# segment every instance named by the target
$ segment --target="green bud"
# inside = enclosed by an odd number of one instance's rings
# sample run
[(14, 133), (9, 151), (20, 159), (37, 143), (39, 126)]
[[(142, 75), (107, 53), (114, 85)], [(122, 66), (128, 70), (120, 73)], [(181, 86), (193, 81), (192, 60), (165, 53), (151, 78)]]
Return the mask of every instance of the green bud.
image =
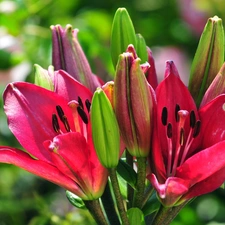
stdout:
[(205, 92), (217, 74), (224, 60), (224, 33), (222, 24), (222, 20), (216, 16), (209, 19), (207, 23), (201, 36), (197, 50), (194, 58), (192, 64), (189, 83), (189, 89), (197, 105), (199, 106)]
[(124, 8), (119, 8), (116, 12), (114, 18), (112, 26), (111, 41), (111, 51), (112, 61), (115, 68), (116, 68), (118, 57), (121, 53), (125, 52), (129, 44), (133, 44), (133, 45), (136, 49), (136, 45), (137, 39), (136, 41), (136, 36), (132, 21), (126, 9)]
[(102, 89), (98, 88), (95, 92), (92, 100), (91, 111), (91, 117), (92, 133), (94, 145), (99, 159), (102, 165), (107, 168), (114, 168), (118, 165), (120, 148), (120, 137), (119, 130), (116, 118), (113, 109), (109, 100), (106, 95)]
[(42, 87), (52, 91), (54, 90), (53, 82), (51, 76), (51, 74), (54, 74), (54, 68), (53, 66), (49, 66), (48, 71), (44, 69), (40, 66), (36, 64), (34, 66), (34, 72), (35, 76), (34, 83), (35, 84)]
[(66, 196), (68, 200), (69, 200), (71, 204), (77, 208), (81, 209), (85, 209), (86, 208), (84, 203), (83, 200), (76, 195), (69, 191), (66, 191)]
[(143, 213), (139, 208), (130, 208), (127, 212), (128, 217), (130, 224), (131, 225), (144, 225), (146, 224), (145, 221)]
[(137, 54), (139, 58), (140, 58), (142, 63), (146, 62), (148, 61), (148, 57), (147, 48), (145, 40), (141, 34), (137, 34), (136, 36), (137, 40), (136, 38), (137, 42)]

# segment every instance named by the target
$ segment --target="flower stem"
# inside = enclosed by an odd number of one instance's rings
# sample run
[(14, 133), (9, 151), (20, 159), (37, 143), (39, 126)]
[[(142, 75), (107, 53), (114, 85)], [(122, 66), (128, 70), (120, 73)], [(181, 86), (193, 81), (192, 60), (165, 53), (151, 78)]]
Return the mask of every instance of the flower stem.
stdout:
[(169, 225), (174, 219), (180, 211), (188, 202), (189, 201), (187, 201), (182, 204), (178, 206), (172, 207), (164, 207), (162, 204), (158, 211), (153, 221), (152, 225)]
[(120, 225), (120, 222), (117, 214), (115, 210), (115, 206), (113, 201), (110, 189), (109, 183), (107, 182), (104, 193), (103, 194), (101, 198), (102, 203), (106, 213), (108, 219), (111, 225)]
[[(134, 194), (134, 190), (128, 183), (127, 185), (127, 197), (128, 203), (127, 205), (128, 209), (132, 207), (132, 203)], [(126, 152), (126, 160), (127, 164), (131, 166), (132, 169), (133, 167), (133, 157), (127, 150)]]
[(146, 157), (138, 157), (137, 160), (138, 171), (137, 172), (137, 183), (134, 197), (133, 206), (141, 209), (143, 203), (144, 193), (145, 186), (146, 172)]
[(128, 217), (127, 217), (123, 201), (119, 186), (119, 185), (116, 173), (116, 169), (114, 168), (110, 168), (109, 171), (109, 173), (113, 189), (114, 193), (117, 203), (118, 210), (120, 214), (121, 220), (123, 224), (124, 225), (129, 225)]
[(99, 199), (95, 199), (97, 200), (86, 201), (82, 201), (85, 203), (86, 207), (89, 211), (95, 220), (98, 225), (108, 225), (108, 223), (104, 215), (100, 204)]

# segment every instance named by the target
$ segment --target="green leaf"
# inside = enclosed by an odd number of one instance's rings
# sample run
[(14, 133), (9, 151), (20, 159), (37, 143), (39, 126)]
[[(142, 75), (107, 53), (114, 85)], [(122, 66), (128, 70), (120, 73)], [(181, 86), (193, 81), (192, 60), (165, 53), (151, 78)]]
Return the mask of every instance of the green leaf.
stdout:
[(143, 212), (138, 208), (130, 208), (127, 212), (128, 217), (130, 224), (131, 225), (145, 225), (145, 222)]
[(137, 175), (133, 168), (125, 162), (123, 160), (119, 160), (119, 163), (117, 167), (117, 171), (120, 176), (132, 187), (135, 189), (137, 179)]
[(156, 193), (154, 193), (144, 206), (142, 210), (143, 210), (144, 215), (146, 216), (158, 210), (161, 204), (160, 203), (156, 195)]
[(83, 204), (83, 200), (76, 195), (69, 191), (66, 191), (66, 195), (68, 200), (69, 200), (72, 205), (80, 209), (84, 209), (86, 208), (84, 202)]

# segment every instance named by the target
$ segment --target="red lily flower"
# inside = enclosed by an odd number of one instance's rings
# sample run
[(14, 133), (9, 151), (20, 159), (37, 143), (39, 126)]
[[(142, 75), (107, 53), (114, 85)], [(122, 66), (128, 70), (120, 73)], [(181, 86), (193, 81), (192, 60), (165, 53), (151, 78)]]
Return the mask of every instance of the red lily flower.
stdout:
[(92, 140), (91, 127), (89, 120), (89, 111), (92, 95), (91, 91), (78, 82), (64, 71), (57, 71), (54, 76), (54, 84), (55, 92), (50, 91), (41, 87), (25, 82), (12, 83), (8, 85), (4, 93), (4, 108), (8, 119), (9, 127), (22, 146), (26, 149), (26, 152), (17, 149), (4, 146), (0, 146), (0, 162), (7, 163), (15, 165), (52, 182), (74, 193), (85, 200), (90, 200), (99, 198), (103, 192), (107, 179), (107, 171), (100, 163), (95, 152)]
[(153, 145), (150, 160), (151, 173), (147, 176), (156, 190), (161, 201), (166, 206), (171, 206), (180, 204), (189, 199), (212, 191), (218, 188), (225, 181), (225, 131), (225, 95), (220, 95), (204, 106), (198, 111), (194, 102), (187, 88), (180, 79), (175, 66), (172, 62), (167, 62), (165, 75), (165, 79), (160, 83), (156, 90), (157, 106), (155, 113), (155, 120), (153, 136)]

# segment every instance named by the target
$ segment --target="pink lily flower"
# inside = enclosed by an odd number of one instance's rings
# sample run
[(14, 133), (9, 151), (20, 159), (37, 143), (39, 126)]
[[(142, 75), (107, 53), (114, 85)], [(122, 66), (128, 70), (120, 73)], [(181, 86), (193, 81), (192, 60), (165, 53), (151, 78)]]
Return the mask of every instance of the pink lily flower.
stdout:
[(225, 99), (225, 95), (221, 94), (202, 107), (198, 110), (192, 97), (186, 86), (182, 83), (174, 63), (168, 61), (166, 66), (165, 77), (156, 89), (157, 107), (155, 111), (155, 120), (153, 132), (153, 144), (150, 156), (150, 163), (151, 173), (147, 176), (156, 190), (163, 205), (170, 206), (178, 205), (187, 200), (192, 198), (212, 191), (221, 186), (225, 179)]
[(64, 71), (57, 71), (54, 75), (54, 92), (32, 84), (24, 82), (11, 83), (7, 87), (4, 93), (4, 107), (8, 120), (9, 127), (13, 133), (25, 150), (26, 151), (5, 146), (0, 146), (0, 162), (12, 164), (54, 183), (72, 192), (85, 200), (91, 200), (99, 198), (103, 193), (107, 179), (107, 171), (100, 163), (97, 157), (92, 140), (91, 129), (89, 118), (89, 112), (92, 95), (91, 91), (77, 81)]

